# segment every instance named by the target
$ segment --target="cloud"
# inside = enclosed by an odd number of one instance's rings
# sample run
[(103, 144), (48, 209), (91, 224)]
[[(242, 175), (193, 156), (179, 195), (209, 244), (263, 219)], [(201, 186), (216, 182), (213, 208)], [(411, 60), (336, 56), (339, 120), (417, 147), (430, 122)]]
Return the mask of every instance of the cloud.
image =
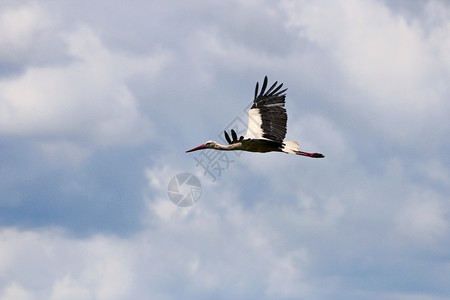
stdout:
[(5, 7), (0, 15), (0, 29), (3, 33), (0, 39), (0, 62), (2, 65), (2, 77), (9, 75), (15, 75), (31, 65), (42, 65), (62, 63), (67, 57), (64, 53), (64, 43), (57, 38), (57, 20), (51, 17), (46, 10), (36, 3), (32, 2), (28, 4), (20, 4), (16, 6), (1, 4)]
[[(60, 4), (26, 1), (1, 7), (0, 28), (8, 32), (0, 38), (0, 62), (7, 62), (9, 70), (0, 77), (0, 278), (0, 299), (118, 299), (141, 298), (164, 299), (190, 298), (201, 299), (255, 298), (262, 299), (448, 299), (449, 210), (448, 124), (448, 5), (438, 1), (417, 2), (411, 11), (403, 7), (407, 4), (368, 0), (337, 3), (317, 1), (242, 2), (190, 1), (176, 5), (159, 2), (136, 2), (129, 4), (79, 1)], [(231, 155), (233, 160), (213, 182), (193, 158), (201, 153), (185, 154), (184, 150), (204, 140), (215, 138), (237, 117), (246, 121), (244, 109), (251, 99), (255, 82), (266, 74), (287, 86), (288, 140), (298, 140), (303, 150), (323, 152), (327, 158), (319, 161), (276, 153)], [(167, 183), (179, 172), (191, 172), (199, 178), (203, 186), (202, 197), (193, 207), (182, 209), (173, 205), (167, 197)]]
[(408, 206), (398, 212), (398, 216), (396, 216), (396, 228), (398, 235), (406, 237), (407, 241), (428, 247), (434, 245), (444, 238), (448, 232), (449, 223), (446, 218), (449, 208), (440, 197), (432, 192), (422, 192), (424, 195), (414, 195), (409, 198)]
[(8, 229), (1, 232), (3, 238), (1, 255), (3, 272), (15, 272), (15, 281), (2, 284), (4, 299), (13, 299), (9, 297), (21, 296), (25, 299), (74, 299), (80, 296), (87, 297), (83, 299), (117, 299), (123, 296), (130, 288), (131, 275), (126, 257), (123, 253), (123, 245), (117, 240), (99, 237), (81, 241), (69, 239), (59, 232), (53, 230), (36, 232)]
[(102, 145), (121, 144), (141, 142), (149, 138), (151, 134), (151, 124), (138, 110), (138, 103), (126, 84), (126, 77), (137, 73), (148, 74), (155, 74), (168, 57), (161, 53), (156, 53), (153, 57), (131, 58), (111, 53), (103, 47), (100, 41), (90, 29), (82, 28), (77, 31), (66, 35), (70, 55), (73, 59), (70, 63), (64, 66), (31, 68), (22, 76), (4, 80), (0, 83), (1, 111), (1, 132), (8, 135), (39, 136), (46, 137), (84, 139), (92, 143)]
[(27, 292), (24, 288), (13, 282), (13, 283), (10, 284), (4, 289), (2, 294), (0, 295), (0, 299), (5, 300), (11, 300), (15, 299), (20, 300), (28, 300), (35, 299), (32, 295), (31, 293)]
[[(404, 17), (393, 12), (386, 6), (376, 1), (349, 1), (344, 5), (319, 1), (307, 5), (299, 2), (285, 1), (284, 5), (289, 16), (288, 25), (297, 29), (299, 35), (325, 51), (337, 68), (335, 75), (341, 77), (352, 89), (353, 95), (336, 95), (342, 105), (355, 113), (354, 118), (359, 120), (363, 116), (372, 115), (364, 122), (369, 124), (383, 135), (390, 138), (390, 142), (411, 147), (419, 136), (432, 146), (436, 146), (435, 141), (441, 139), (448, 134), (449, 128), (435, 123), (450, 109), (446, 100), (448, 92), (444, 85), (445, 78), (449, 78), (448, 47), (446, 43), (436, 42), (448, 26), (441, 23), (430, 25), (428, 21), (421, 19), (408, 20)], [(427, 6), (427, 17), (436, 17), (436, 5), (431, 2)]]
[(56, 142), (43, 142), (38, 145), (38, 147), (43, 155), (49, 161), (58, 164), (73, 166), (77, 166), (79, 165), (88, 158), (90, 154), (88, 149), (84, 148), (77, 144), (65, 141), (60, 141)]

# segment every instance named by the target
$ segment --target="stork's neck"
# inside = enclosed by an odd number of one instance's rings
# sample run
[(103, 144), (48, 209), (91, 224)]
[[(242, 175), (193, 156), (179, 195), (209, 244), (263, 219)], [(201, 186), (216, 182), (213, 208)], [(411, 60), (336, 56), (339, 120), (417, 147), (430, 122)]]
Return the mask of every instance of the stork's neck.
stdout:
[(239, 150), (241, 146), (241, 144), (239, 141), (238, 143), (234, 143), (229, 145), (222, 145), (218, 143), (215, 143), (213, 148), (217, 150), (229, 151), (234, 150)]

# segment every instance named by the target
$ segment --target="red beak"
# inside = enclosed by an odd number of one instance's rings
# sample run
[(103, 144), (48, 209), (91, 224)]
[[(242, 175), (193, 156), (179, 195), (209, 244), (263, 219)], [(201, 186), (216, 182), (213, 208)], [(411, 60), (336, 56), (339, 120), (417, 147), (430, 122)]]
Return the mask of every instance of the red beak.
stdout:
[(195, 151), (204, 149), (206, 148), (205, 144), (203, 144), (201, 145), (186, 151), (186, 153)]

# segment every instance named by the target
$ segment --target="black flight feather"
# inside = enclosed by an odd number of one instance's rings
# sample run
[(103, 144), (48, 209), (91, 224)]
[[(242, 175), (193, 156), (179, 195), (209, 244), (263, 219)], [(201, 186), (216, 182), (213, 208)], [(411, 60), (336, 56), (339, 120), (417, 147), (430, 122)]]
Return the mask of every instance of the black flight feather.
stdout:
[(263, 134), (263, 138), (279, 142), (283, 141), (286, 135), (287, 115), (286, 111), (284, 107), (285, 103), (285, 92), (287, 89), (280, 90), (283, 85), (282, 83), (277, 86), (278, 82), (276, 82), (266, 91), (268, 80), (267, 76), (265, 76), (261, 90), (258, 95), (259, 87), (258, 81), (255, 88), (255, 98), (251, 109), (258, 109), (262, 122), (261, 126)]
[(232, 129), (231, 130), (232, 139), (233, 143), (237, 142), (238, 140), (236, 132)]
[(225, 138), (229, 144), (232, 144), (232, 142), (227, 132), (225, 130), (224, 132)]

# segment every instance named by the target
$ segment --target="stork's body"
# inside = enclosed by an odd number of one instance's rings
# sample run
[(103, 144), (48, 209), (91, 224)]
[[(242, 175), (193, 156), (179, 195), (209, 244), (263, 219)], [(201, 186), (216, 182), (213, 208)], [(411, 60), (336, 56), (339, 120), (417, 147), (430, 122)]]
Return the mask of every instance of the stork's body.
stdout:
[(299, 146), (297, 142), (289, 141), (283, 141), (286, 135), (287, 115), (286, 111), (284, 107), (285, 101), (285, 93), (286, 89), (279, 91), (283, 84), (277, 85), (277, 81), (266, 91), (268, 78), (267, 80), (267, 75), (264, 79), (263, 85), (259, 94), (258, 93), (259, 83), (256, 84), (254, 101), (249, 113), (249, 121), (246, 135), (238, 138), (236, 133), (232, 128), (231, 133), (232, 139), (225, 130), (225, 137), (229, 145), (221, 145), (214, 141), (209, 141), (204, 144), (189, 150), (185, 152), (190, 152), (203, 149), (212, 149), (228, 151), (239, 150), (264, 153), (274, 151), (319, 158), (324, 157), (322, 154), (305, 152), (299, 150)]

